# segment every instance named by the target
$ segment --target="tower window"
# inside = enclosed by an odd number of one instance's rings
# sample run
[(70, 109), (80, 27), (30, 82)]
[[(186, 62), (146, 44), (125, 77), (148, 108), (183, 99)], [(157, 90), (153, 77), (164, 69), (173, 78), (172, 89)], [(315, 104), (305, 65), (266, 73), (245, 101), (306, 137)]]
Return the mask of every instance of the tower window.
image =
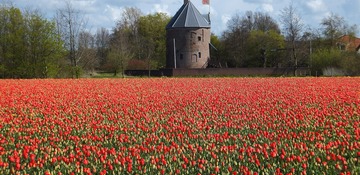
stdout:
[(201, 52), (199, 52), (198, 55), (199, 58), (201, 58)]
[(202, 41), (202, 37), (200, 36), (198, 36), (198, 41)]
[(193, 63), (198, 62), (198, 55), (197, 54), (193, 54), (191, 57), (192, 64)]
[(194, 39), (196, 38), (196, 33), (195, 32), (191, 32), (191, 38), (195, 38)]

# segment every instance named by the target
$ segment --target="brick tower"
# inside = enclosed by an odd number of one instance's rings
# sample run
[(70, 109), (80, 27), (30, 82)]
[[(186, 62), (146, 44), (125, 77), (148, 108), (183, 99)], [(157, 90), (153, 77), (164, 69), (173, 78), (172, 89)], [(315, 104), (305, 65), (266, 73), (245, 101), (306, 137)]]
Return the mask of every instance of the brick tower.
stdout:
[(211, 34), (210, 29), (210, 19), (209, 15), (202, 15), (196, 8), (189, 0), (184, 0), (184, 3), (175, 15), (168, 24), (166, 28), (167, 40), (166, 64), (167, 68), (206, 68), (210, 57), (210, 52), (209, 47)]

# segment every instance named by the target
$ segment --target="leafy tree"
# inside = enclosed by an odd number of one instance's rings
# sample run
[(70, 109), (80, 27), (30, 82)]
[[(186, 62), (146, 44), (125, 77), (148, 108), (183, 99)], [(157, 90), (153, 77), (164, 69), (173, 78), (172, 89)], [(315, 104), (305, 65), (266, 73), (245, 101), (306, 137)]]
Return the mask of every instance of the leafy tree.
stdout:
[(271, 30), (266, 32), (259, 30), (254, 30), (256, 31), (251, 31), (250, 35), (247, 40), (247, 50), (248, 56), (246, 61), (246, 65), (249, 67), (276, 67), (281, 62), (279, 54), (282, 54), (274, 51), (279, 48), (283, 48), (285, 44), (283, 36), (278, 33), (277, 31)]
[(360, 56), (358, 53), (354, 52), (342, 52), (342, 56), (340, 62), (340, 67), (345, 71), (347, 75), (355, 76), (359, 76), (360, 74)]
[(210, 42), (212, 46), (210, 46), (210, 61), (208, 67), (221, 67), (225, 66), (226, 68), (226, 65), (223, 65), (225, 60), (221, 60), (223, 59), (224, 52), (223, 45), (219, 37), (212, 33), (211, 35)]
[(143, 48), (143, 52), (141, 52), (141, 58), (145, 58), (148, 63), (148, 68), (151, 69), (151, 61), (155, 67), (153, 68), (160, 68), (165, 67), (166, 63), (166, 35), (165, 28), (170, 19), (171, 18), (164, 13), (156, 13), (140, 17), (139, 22), (139, 34), (141, 38), (140, 44)]
[(254, 12), (248, 11), (245, 15), (241, 16), (238, 14), (234, 15), (228, 22), (228, 28), (222, 35), (222, 39), (221, 39), (225, 53), (224, 57), (226, 57), (229, 67), (247, 67), (249, 62), (249, 58), (248, 45), (247, 41), (252, 31), (260, 31), (264, 32), (273, 31), (280, 34), (280, 31), (278, 25), (273, 18), (270, 17), (267, 13), (259, 12)]
[(59, 71), (60, 59), (62, 58), (63, 50), (62, 43), (56, 31), (55, 23), (44, 18), (38, 10), (29, 11), (22, 12), (21, 10), (11, 6), (1, 6), (0, 13), (0, 23), (2, 24), (0, 28), (0, 73), (2, 77), (11, 78), (40, 78), (53, 77), (57, 76)]
[(265, 32), (270, 31), (272, 31), (280, 34), (280, 30), (278, 25), (276, 21), (266, 13), (260, 12), (256, 12), (254, 13), (250, 11), (251, 12), (247, 12), (248, 21), (250, 21), (251, 29), (252, 30), (256, 30)]
[(24, 37), (25, 37), (24, 18), (19, 8), (11, 7), (2, 7), (0, 11), (1, 15), (1, 32), (0, 30), (1, 38), (0, 44), (1, 46), (1, 64), (3, 68), (4, 66), (3, 73), (3, 77), (19, 78), (26, 75), (26, 71), (22, 69), (26, 64), (22, 58), (24, 58), (26, 53)]
[(36, 78), (42, 78), (53, 77), (57, 76), (58, 72), (60, 68), (60, 64), (59, 60), (63, 58), (64, 50), (62, 46), (63, 44), (59, 38), (60, 38), (56, 31), (56, 27), (54, 22), (49, 21), (42, 17), (39, 11), (35, 10), (36, 11), (29, 11), (25, 13), (26, 32), (26, 36), (27, 56), (22, 59), (28, 61), (28, 62), (23, 69), (27, 70), (27, 77)]

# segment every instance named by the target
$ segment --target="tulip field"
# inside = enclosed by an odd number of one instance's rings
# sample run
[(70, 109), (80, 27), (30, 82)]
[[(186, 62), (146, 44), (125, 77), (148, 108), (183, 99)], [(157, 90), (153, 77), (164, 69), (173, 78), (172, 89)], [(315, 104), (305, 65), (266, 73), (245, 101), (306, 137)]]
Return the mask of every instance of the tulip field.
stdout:
[(360, 78), (339, 78), (138, 78), (116, 79), (67, 79), (27, 80), (0, 80), (0, 174), (182, 174), (308, 174), (360, 174)]

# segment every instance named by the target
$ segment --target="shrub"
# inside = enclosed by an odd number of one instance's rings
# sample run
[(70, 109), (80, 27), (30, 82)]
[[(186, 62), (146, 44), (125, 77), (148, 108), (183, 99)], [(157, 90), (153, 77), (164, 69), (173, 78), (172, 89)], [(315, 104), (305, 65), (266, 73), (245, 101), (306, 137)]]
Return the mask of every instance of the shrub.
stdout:
[(316, 71), (322, 74), (323, 74), (323, 70), (330, 68), (340, 68), (340, 63), (342, 55), (341, 51), (337, 49), (321, 49), (312, 54), (311, 57), (311, 61), (312, 71)]

